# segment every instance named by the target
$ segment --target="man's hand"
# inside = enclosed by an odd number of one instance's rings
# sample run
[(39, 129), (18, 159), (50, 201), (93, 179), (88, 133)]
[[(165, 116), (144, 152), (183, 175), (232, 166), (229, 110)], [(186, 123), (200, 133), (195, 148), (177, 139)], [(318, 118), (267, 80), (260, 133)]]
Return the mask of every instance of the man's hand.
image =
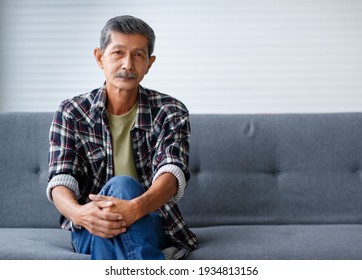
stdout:
[[(166, 202), (177, 192), (177, 179), (172, 173), (164, 173), (157, 179), (147, 191), (140, 196), (130, 200), (125, 200), (107, 196), (90, 194), (89, 197), (94, 204), (105, 212), (121, 215), (126, 227), (130, 226), (139, 219), (161, 207)], [(107, 203), (112, 203), (112, 205), (104, 207)]]
[(131, 226), (135, 222), (142, 217), (154, 211), (160, 207), (172, 197), (177, 191), (177, 180), (175, 176), (169, 173), (165, 173), (158, 178), (152, 185), (149, 190), (140, 196), (131, 200), (124, 200), (106, 196), (98, 195), (90, 195), (91, 202), (84, 205), (79, 204), (73, 192), (64, 186), (57, 186), (52, 191), (53, 201), (59, 212), (72, 221), (75, 225), (84, 227), (92, 234), (105, 238), (111, 238), (125, 232), (127, 227)]
[(114, 197), (99, 195), (94, 195), (92, 194), (88, 196), (94, 204), (105, 212), (108, 213), (118, 214), (118, 215), (122, 216), (122, 220), (124, 223), (125, 227), (129, 227), (141, 217), (138, 211), (136, 203), (132, 200), (127, 200), (119, 199)]
[(74, 225), (83, 227), (93, 234), (105, 238), (111, 238), (125, 232), (126, 230), (125, 226), (126, 224), (121, 214), (111, 213), (111, 211), (103, 211), (109, 209), (115, 205), (112, 201), (92, 202), (92, 201), (84, 205), (79, 205), (72, 191), (63, 186), (57, 186), (52, 191), (52, 196), (55, 204), (60, 213), (61, 213), (72, 221)]
[(126, 230), (125, 226), (126, 224), (121, 215), (107, 211), (102, 211), (113, 207), (113, 202), (107, 201), (96, 202), (91, 202), (81, 206), (78, 208), (76, 218), (73, 219), (73, 223), (76, 225), (80, 225), (87, 229), (90, 233), (104, 238), (111, 238), (125, 232)]

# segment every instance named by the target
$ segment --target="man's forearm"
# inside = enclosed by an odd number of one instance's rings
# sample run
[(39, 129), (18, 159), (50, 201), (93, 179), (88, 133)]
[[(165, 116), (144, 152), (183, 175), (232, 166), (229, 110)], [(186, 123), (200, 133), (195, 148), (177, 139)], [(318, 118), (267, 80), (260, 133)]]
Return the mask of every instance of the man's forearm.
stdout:
[(172, 198), (177, 192), (178, 187), (178, 183), (177, 179), (173, 174), (169, 173), (165, 173), (158, 177), (154, 182), (150, 188), (145, 193), (138, 197), (134, 199), (135, 204), (136, 203), (139, 215), (138, 219), (140, 218), (152, 212), (153, 212), (159, 208)]
[(68, 188), (64, 186), (57, 186), (52, 189), (52, 195), (53, 201), (56, 207), (60, 213), (70, 220), (72, 220), (76, 218), (73, 216), (76, 211), (80, 206), (73, 192)]

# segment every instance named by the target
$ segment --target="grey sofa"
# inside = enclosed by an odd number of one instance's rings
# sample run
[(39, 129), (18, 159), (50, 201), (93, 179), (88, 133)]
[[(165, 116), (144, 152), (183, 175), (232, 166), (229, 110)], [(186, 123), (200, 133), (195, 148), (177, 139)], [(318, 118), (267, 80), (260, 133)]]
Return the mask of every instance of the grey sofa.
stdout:
[[(189, 259), (362, 259), (362, 113), (335, 113), (331, 114), (233, 115), (190, 115), (192, 130), (190, 154), (190, 165), (192, 176), (180, 205), (186, 219), (193, 230), (199, 236), (200, 247), (189, 254)], [(1, 113), (0, 121), (0, 259), (88, 259), (90, 256), (75, 254), (71, 248), (69, 232), (59, 229), (57, 211), (47, 200), (45, 193), (47, 177), (48, 132), (53, 113)]]

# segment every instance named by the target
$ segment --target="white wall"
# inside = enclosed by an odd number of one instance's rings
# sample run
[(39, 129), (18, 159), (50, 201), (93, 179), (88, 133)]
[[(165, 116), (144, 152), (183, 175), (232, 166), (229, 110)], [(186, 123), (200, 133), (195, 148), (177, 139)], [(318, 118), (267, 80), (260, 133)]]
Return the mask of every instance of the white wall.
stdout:
[(188, 107), (191, 113), (257, 113), (362, 111), (362, 1), (358, 0), (189, 0), (164, 1), (140, 0), (127, 1), (117, 0), (94, 1), (69, 0), (1, 0), (0, 5), (1, 13), (1, 82), (0, 111), (54, 111), (62, 100), (98, 87), (103, 83), (103, 75), (93, 59), (93, 49), (98, 46), (100, 30), (108, 19), (116, 15), (131, 14), (143, 19), (151, 25), (156, 33), (156, 62), (142, 84), (146, 86), (172, 95), (182, 100)]

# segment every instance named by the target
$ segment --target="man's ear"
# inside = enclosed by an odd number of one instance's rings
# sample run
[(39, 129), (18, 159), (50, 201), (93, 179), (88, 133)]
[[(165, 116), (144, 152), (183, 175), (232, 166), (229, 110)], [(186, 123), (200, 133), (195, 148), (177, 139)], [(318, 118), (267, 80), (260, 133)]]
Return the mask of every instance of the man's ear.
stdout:
[(103, 69), (102, 57), (103, 53), (101, 49), (99, 48), (95, 48), (94, 51), (94, 56), (99, 67), (99, 68)]
[(152, 55), (151, 57), (150, 55), (149, 62), (146, 73), (147, 74), (152, 65), (155, 61), (156, 60), (156, 56)]

